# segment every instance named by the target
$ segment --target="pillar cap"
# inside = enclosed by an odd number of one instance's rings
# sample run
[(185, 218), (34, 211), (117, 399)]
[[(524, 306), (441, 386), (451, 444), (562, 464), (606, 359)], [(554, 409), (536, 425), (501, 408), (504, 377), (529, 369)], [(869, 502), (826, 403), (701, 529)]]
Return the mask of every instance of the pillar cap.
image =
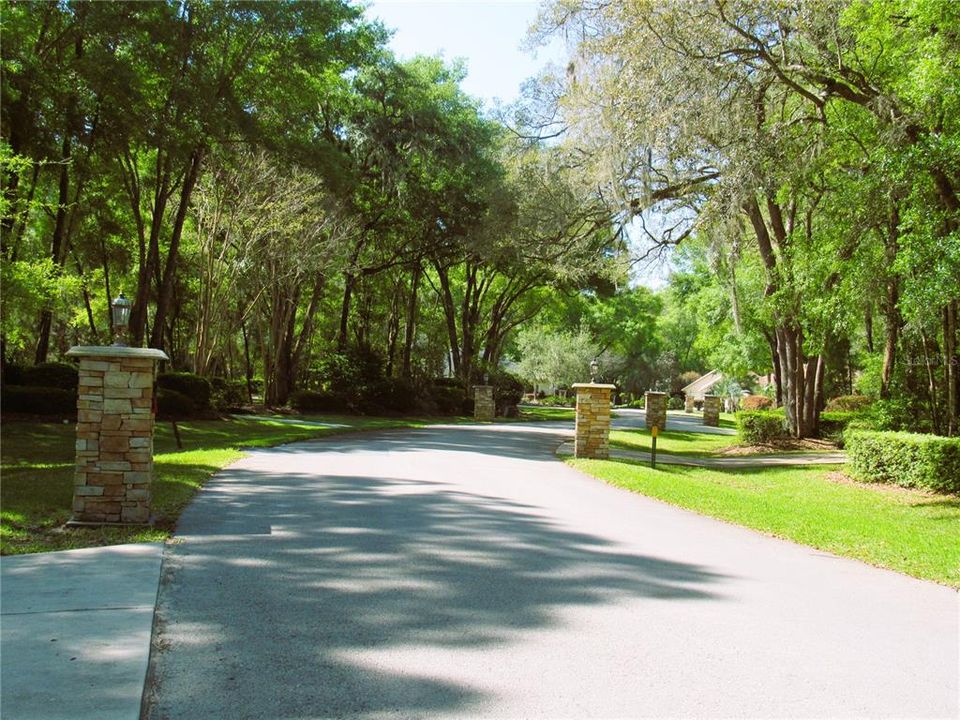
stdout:
[(615, 389), (617, 385), (611, 384), (589, 383), (575, 383), (570, 386), (575, 389), (583, 388), (606, 389)]
[(70, 357), (110, 357), (133, 358), (160, 360), (169, 360), (168, 356), (162, 350), (150, 348), (138, 348), (118, 346), (74, 346), (67, 351), (66, 355)]
[(664, 396), (668, 395), (668, 393), (659, 391), (647, 391), (646, 390), (645, 395), (664, 395)]

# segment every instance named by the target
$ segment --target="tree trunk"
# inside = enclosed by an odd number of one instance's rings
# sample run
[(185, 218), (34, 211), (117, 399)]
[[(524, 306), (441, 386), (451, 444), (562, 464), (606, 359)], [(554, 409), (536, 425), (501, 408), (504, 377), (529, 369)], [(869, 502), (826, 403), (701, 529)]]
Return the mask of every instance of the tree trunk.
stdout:
[(958, 372), (960, 372), (960, 358), (957, 351), (958, 309), (958, 300), (951, 300), (944, 309), (943, 316), (945, 379), (947, 399), (946, 404), (946, 418), (947, 434), (952, 437), (958, 433), (958, 414), (960, 414), (960, 383), (958, 383)]
[(172, 230), (169, 248), (158, 295), (156, 313), (150, 346), (162, 350), (163, 340), (162, 333), (174, 290), (174, 281), (179, 260), (179, 247), (192, 193), (199, 175), (203, 160), (203, 150), (197, 147), (191, 155), (189, 167), (183, 181), (179, 203)]
[(413, 345), (415, 340), (418, 291), (422, 271), (421, 262), (417, 262), (413, 269), (407, 306), (401, 376), (409, 380), (412, 375), (411, 357)]

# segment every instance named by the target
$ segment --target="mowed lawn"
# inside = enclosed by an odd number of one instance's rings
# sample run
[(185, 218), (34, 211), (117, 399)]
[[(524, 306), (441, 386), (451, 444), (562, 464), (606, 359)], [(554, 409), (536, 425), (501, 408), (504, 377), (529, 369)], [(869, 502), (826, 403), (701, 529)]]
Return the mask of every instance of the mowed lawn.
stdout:
[(887, 486), (850, 483), (835, 466), (805, 466), (725, 470), (663, 465), (654, 470), (645, 464), (627, 461), (568, 460), (571, 466), (614, 485), (709, 516), (871, 564), (960, 588), (960, 497), (937, 495)]
[[(0, 486), (0, 553), (15, 554), (134, 542), (162, 541), (170, 535), (176, 520), (196, 492), (213, 473), (243, 456), (242, 448), (270, 446), (349, 431), (415, 427), (426, 423), (420, 419), (392, 419), (333, 416), (305, 416), (300, 418), (204, 420), (178, 423), (184, 450), (178, 451), (170, 422), (158, 422), (155, 433), (155, 479), (153, 485), (153, 510), (157, 526), (150, 528), (63, 529), (63, 525), (70, 517), (73, 488), (75, 429), (74, 424), (8, 422), (3, 424), (0, 451), (2, 482)], [(320, 427), (302, 421), (329, 422), (335, 427)]]

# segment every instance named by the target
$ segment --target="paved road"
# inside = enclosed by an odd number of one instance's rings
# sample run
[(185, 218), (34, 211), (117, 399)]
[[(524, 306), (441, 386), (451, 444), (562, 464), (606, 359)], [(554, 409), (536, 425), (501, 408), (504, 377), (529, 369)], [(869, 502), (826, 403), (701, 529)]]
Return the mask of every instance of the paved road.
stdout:
[[(678, 432), (690, 432), (736, 436), (736, 430), (731, 428), (707, 426), (702, 424), (702, 412), (688, 414), (681, 411), (668, 411), (667, 420), (667, 430)], [(613, 412), (612, 424), (615, 429), (624, 429), (645, 428), (645, 411), (637, 409), (618, 409)]]
[(566, 467), (553, 453), (569, 432), (540, 424), (441, 428), (339, 437), (256, 452), (213, 480), (183, 516), (179, 543), (169, 546), (160, 594), (150, 718), (195, 718), (628, 717), (929, 717), (958, 717), (958, 594), (951, 590), (714, 521), (603, 484)]
[[(846, 454), (842, 451), (813, 453), (772, 453), (768, 454), (716, 457), (700, 457), (662, 453), (658, 453), (657, 464), (690, 466), (721, 469), (754, 468), (758, 467), (842, 464), (846, 462)], [(614, 448), (609, 450), (609, 458), (633, 460), (646, 463), (650, 461), (650, 452), (625, 450)], [(572, 456), (575, 452), (575, 442), (569, 439), (558, 448), (557, 454), (561, 456)]]

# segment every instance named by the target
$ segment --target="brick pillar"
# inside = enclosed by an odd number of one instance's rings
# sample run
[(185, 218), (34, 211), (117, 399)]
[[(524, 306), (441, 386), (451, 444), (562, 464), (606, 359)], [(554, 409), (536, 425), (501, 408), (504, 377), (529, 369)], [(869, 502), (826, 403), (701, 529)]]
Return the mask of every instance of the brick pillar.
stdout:
[(71, 348), (66, 355), (79, 358), (79, 385), (75, 475), (72, 525), (97, 524), (147, 524), (150, 519), (153, 460), (153, 386), (157, 361), (168, 359), (162, 351), (143, 348), (82, 346)]
[(703, 407), (703, 417), (702, 421), (704, 425), (717, 427), (719, 424), (719, 416), (721, 408), (721, 400), (720, 396), (714, 395), (705, 395)]
[(495, 413), (494, 388), (490, 385), (476, 385), (474, 388), (474, 416), (476, 420), (483, 421), (494, 421)]
[(685, 394), (684, 413), (693, 413), (695, 409), (695, 402), (694, 398), (692, 394)]
[(645, 424), (648, 429), (655, 425), (662, 431), (666, 429), (667, 417), (667, 401), (668, 397), (666, 393), (648, 391), (645, 395)]
[(608, 459), (609, 455), (609, 438), (611, 411), (610, 398), (615, 385), (610, 384), (583, 383), (571, 385), (576, 391), (575, 449), (574, 456), (580, 458)]

